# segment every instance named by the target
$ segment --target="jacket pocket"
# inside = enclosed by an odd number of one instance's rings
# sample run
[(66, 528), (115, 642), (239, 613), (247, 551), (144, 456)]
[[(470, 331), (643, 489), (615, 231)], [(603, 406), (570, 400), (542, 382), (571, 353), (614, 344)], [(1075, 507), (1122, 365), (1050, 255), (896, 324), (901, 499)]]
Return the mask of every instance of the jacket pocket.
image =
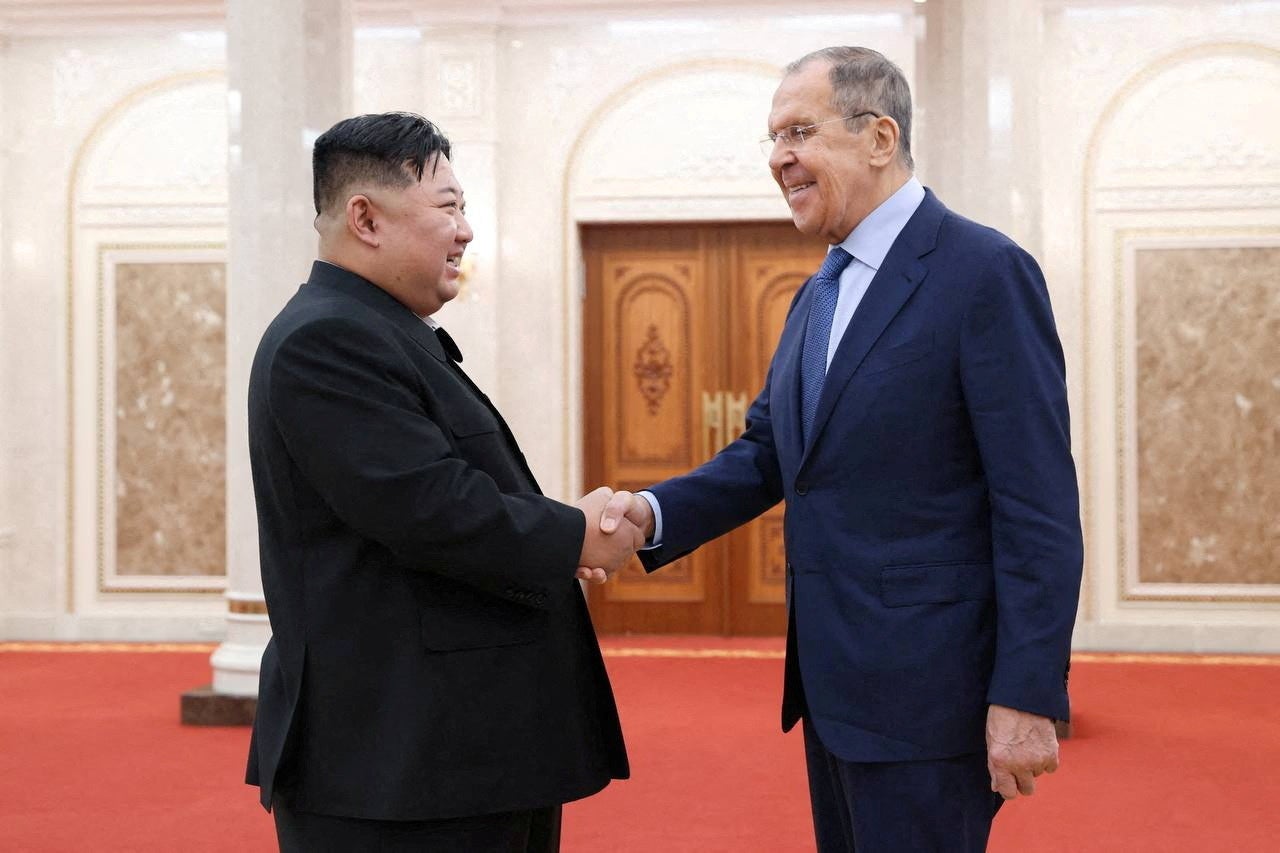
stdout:
[(934, 342), (932, 334), (926, 334), (904, 343), (880, 349), (873, 349), (868, 355), (864, 363), (857, 372), (863, 375), (874, 374), (890, 370), (910, 364), (924, 358), (932, 352)]
[(447, 425), (450, 432), (457, 438), (462, 438), (498, 432), (499, 428), (497, 421), (487, 409), (478, 405), (472, 405), (461, 407), (450, 413)]
[(880, 577), (880, 594), (882, 603), (890, 608), (935, 603), (945, 603), (974, 600), (986, 600), (994, 597), (994, 581), (993, 568), (991, 562), (948, 562), (884, 567)]
[(434, 606), (424, 609), (421, 619), (421, 638), (423, 646), (430, 651), (443, 652), (511, 646), (531, 643), (545, 637), (549, 612), (495, 599), (492, 604), (481, 608)]

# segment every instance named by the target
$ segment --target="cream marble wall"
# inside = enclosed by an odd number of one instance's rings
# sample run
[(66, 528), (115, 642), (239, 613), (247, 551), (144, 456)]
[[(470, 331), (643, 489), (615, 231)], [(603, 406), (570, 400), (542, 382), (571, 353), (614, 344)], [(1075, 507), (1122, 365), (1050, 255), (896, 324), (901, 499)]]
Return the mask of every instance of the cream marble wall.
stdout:
[[(1270, 566), (1255, 576), (1235, 572), (1191, 581), (1184, 570), (1159, 582), (1151, 575), (1148, 545), (1160, 554), (1160, 533), (1150, 507), (1167, 488), (1149, 463), (1142, 469), (1141, 408), (1166, 374), (1141, 357), (1139, 329), (1158, 325), (1173, 303), (1142, 302), (1137, 259), (1147, 250), (1219, 250), (1276, 245), (1280, 215), (1280, 124), (1278, 120), (1280, 3), (1131, 5), (1062, 3), (1049, 10), (1045, 20), (1044, 98), (1053, 105), (1042, 118), (1044, 263), (1067, 353), (1075, 443), (1085, 502), (1086, 578), (1076, 642), (1085, 648), (1280, 649), (1280, 613), (1273, 583), (1240, 584), (1234, 581), (1273, 578)], [(1214, 448), (1194, 428), (1168, 431), (1163, 467), (1185, 467)], [(1221, 360), (1227, 343), (1206, 342), (1205, 360)], [(1235, 552), (1270, 548), (1265, 539), (1230, 544)]]
[[(72, 273), (69, 192), (86, 143), (101, 120), (130, 95), (164, 77), (216, 68), (223, 62), (218, 35), (142, 33), (132, 35), (9, 38), (4, 49), (6, 94), (3, 127), (5, 301), (0, 316), (0, 339), (3, 343), (3, 422), (5, 477), (1, 486), (11, 510), (12, 543), (8, 551), (5, 598), (0, 604), (0, 626), (8, 636), (169, 636), (175, 634), (214, 636), (222, 630), (220, 620), (183, 607), (137, 625), (106, 613), (71, 616), (69, 556), (74, 537), (68, 527), (68, 507), (75, 485), (70, 469), (85, 462), (88, 447), (74, 452), (69, 420), (71, 304), (68, 286)], [(138, 157), (136, 174), (146, 177), (152, 164)], [(152, 613), (155, 609), (146, 604), (133, 612)]]

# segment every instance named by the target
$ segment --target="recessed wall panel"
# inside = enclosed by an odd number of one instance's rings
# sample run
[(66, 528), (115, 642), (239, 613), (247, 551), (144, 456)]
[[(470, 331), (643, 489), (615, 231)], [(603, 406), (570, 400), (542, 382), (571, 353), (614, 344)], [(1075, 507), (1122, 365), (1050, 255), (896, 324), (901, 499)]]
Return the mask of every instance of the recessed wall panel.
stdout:
[(1280, 584), (1280, 247), (1216, 248), (1143, 249), (1135, 252), (1139, 574), (1142, 583)]
[(116, 575), (216, 576), (225, 574), (225, 269), (222, 263), (119, 263), (115, 268), (115, 477)]

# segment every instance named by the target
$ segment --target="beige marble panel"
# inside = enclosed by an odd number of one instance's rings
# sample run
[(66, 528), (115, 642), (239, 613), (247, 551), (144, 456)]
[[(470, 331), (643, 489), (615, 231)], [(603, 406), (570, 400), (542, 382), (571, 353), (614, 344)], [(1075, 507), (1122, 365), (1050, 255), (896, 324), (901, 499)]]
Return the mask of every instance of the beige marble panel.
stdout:
[(1280, 247), (1145, 249), (1135, 252), (1138, 476), (1140, 580), (1144, 582), (1215, 583), (1280, 583), (1280, 275)]
[(225, 266), (220, 263), (122, 263), (115, 266), (116, 410), (116, 535), (118, 575), (224, 575), (225, 564)]

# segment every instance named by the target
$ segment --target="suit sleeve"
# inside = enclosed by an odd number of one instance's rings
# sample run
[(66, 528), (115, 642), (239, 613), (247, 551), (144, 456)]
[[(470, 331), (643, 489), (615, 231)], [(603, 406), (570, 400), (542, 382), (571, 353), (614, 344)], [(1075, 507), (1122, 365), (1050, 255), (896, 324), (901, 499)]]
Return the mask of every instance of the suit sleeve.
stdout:
[(268, 372), (268, 400), (274, 424), (299, 471), (344, 523), (368, 538), (380, 543), (406, 564), (446, 575), (502, 596), (537, 605), (550, 584), (558, 588), (574, 575), (587, 523), (579, 510), (534, 493), (503, 493), (492, 478), (455, 455), (441, 425), (426, 410), (418, 387), (422, 381), (396, 346), (365, 325), (341, 318), (331, 318), (303, 325), (284, 340), (275, 353)]
[(987, 482), (990, 501), (997, 618), (996, 652), (988, 702), (1063, 720), (1068, 718), (1066, 676), (1079, 594), (1083, 555), (1076, 474), (1071, 454), (1064, 360), (1043, 277), (1033, 258), (1011, 243), (994, 256), (975, 286), (962, 325), (960, 354), (963, 389)]

